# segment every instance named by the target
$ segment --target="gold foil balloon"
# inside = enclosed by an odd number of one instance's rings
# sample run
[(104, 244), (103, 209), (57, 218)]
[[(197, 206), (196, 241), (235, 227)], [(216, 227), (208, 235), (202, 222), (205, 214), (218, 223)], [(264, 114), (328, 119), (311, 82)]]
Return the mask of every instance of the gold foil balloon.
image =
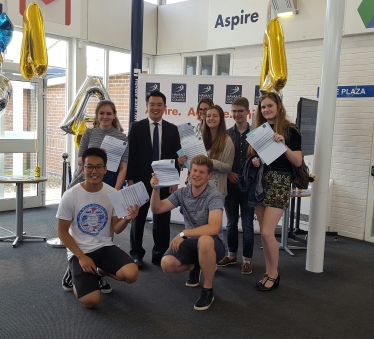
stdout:
[(287, 64), (285, 51), (283, 30), (281, 25), (277, 18), (273, 18), (268, 24), (265, 32), (263, 44), (264, 45), (263, 58), (260, 80), (260, 91), (271, 91), (273, 88), (277, 93), (286, 85), (287, 79)]
[(37, 3), (33, 2), (27, 8), (24, 13), (23, 20), (23, 36), (21, 49), (20, 66), (20, 70), (23, 77), (28, 80), (32, 79), (34, 75), (41, 76), (47, 72), (48, 63), (47, 50), (45, 41), (44, 24), (42, 14), (40, 8)]
[[(106, 100), (110, 100), (109, 94), (107, 92), (100, 78), (92, 76), (87, 76), (85, 81), (79, 90), (75, 99), (62, 123), (61, 122), (60, 127), (64, 132), (75, 135), (74, 141), (77, 148), (79, 148), (80, 140), (86, 129), (86, 123), (94, 121), (95, 116), (94, 112), (90, 113), (86, 113), (86, 108), (88, 101), (92, 96), (96, 97), (99, 101)], [(120, 126), (120, 130), (123, 131), (121, 124)]]

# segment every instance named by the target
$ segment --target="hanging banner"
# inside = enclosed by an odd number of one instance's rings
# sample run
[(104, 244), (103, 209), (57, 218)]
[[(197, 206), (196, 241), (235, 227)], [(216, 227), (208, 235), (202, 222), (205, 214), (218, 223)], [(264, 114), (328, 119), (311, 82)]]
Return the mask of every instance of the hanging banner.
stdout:
[(161, 91), (166, 97), (167, 103), (167, 107), (163, 117), (166, 120), (177, 125), (190, 122), (193, 126), (197, 124), (196, 111), (198, 101), (204, 98), (209, 98), (222, 107), (225, 113), (226, 124), (227, 128), (231, 127), (234, 123), (231, 112), (231, 104), (236, 97), (246, 97), (249, 101), (249, 105), (250, 113), (248, 118), (249, 124), (257, 107), (255, 103), (256, 94), (255, 90), (259, 83), (259, 77), (209, 76), (164, 75), (146, 75), (140, 74), (138, 84), (138, 102), (137, 121), (147, 117), (146, 104), (146, 97), (151, 91), (156, 90)]

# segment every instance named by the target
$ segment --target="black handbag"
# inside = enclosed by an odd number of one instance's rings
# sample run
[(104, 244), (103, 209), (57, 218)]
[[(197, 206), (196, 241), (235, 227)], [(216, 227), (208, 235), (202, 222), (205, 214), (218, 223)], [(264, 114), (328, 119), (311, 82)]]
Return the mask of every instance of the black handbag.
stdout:
[(303, 158), (302, 160), (302, 165), (299, 167), (292, 165), (292, 180), (293, 178), (292, 184), (296, 186), (297, 188), (302, 189), (307, 189), (309, 185), (309, 169), (307, 165), (305, 163)]

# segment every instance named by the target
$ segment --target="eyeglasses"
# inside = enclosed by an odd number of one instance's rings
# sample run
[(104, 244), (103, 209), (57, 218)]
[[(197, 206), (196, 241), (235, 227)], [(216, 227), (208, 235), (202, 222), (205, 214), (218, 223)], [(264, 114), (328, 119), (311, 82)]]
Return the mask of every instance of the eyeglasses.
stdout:
[(84, 167), (87, 172), (92, 172), (94, 169), (98, 172), (102, 172), (106, 167), (107, 166), (99, 165), (94, 166), (92, 165), (85, 165)]
[(207, 112), (208, 108), (199, 108), (198, 111), (201, 112)]
[(247, 111), (245, 110), (232, 110), (230, 111), (234, 114), (238, 113), (241, 114)]

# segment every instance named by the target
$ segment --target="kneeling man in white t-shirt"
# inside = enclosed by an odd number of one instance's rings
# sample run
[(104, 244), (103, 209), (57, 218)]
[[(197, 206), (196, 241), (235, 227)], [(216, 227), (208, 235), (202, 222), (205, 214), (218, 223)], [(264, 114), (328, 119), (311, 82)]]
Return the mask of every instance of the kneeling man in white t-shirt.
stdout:
[(98, 274), (107, 275), (117, 280), (133, 283), (138, 279), (138, 268), (131, 257), (113, 243), (111, 236), (111, 227), (116, 234), (121, 233), (127, 226), (133, 218), (137, 216), (139, 210), (138, 206), (128, 208), (129, 215), (122, 219), (117, 217), (107, 194), (117, 191), (114, 188), (102, 182), (106, 170), (107, 156), (105, 151), (99, 148), (88, 148), (82, 156), (83, 165), (82, 170), (86, 179), (83, 183), (77, 185), (66, 191), (61, 200), (57, 213), (58, 223), (58, 236), (67, 248), (67, 255), (73, 279), (73, 290), (75, 295), (86, 308), (92, 308), (98, 305), (100, 301), (100, 290)]

